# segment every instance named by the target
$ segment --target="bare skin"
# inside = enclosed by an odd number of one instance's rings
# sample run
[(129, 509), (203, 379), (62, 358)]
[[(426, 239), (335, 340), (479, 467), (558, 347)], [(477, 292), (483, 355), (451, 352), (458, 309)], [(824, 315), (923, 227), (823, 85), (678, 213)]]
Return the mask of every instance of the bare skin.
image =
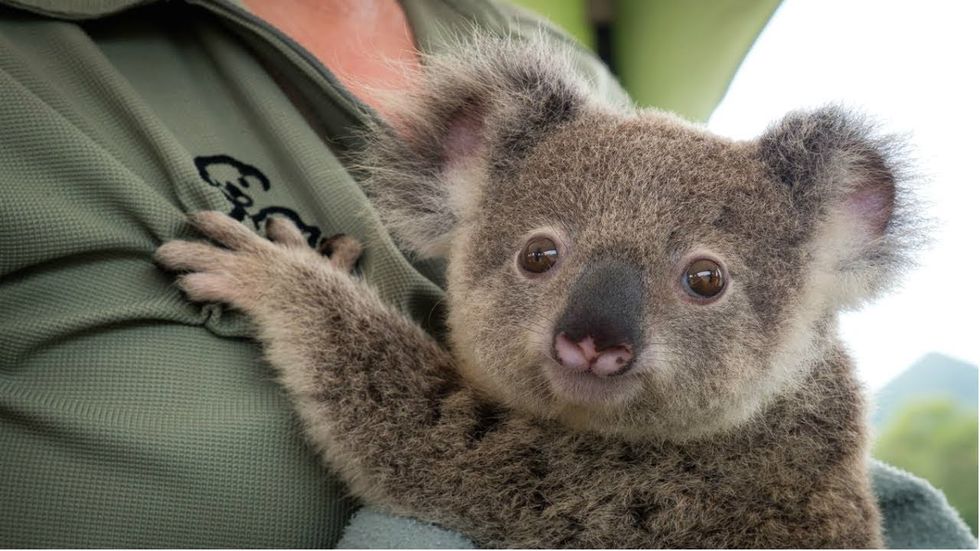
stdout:
[(405, 89), (412, 86), (412, 76), (420, 65), (411, 30), (404, 13), (396, 0), (246, 0), (245, 4), (256, 15), (264, 19), (295, 40), (326, 66), (352, 94), (382, 114), (386, 115), (386, 107), (377, 93)]

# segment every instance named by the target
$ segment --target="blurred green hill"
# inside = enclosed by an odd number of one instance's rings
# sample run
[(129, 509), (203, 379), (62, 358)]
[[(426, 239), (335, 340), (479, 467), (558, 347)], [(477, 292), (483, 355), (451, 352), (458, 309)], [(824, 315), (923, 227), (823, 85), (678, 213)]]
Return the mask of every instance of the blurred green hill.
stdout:
[(877, 398), (877, 406), (872, 419), (878, 436), (873, 451), (875, 457), (924, 478), (944, 492), (951, 505), (958, 510), (976, 537), (978, 530), (978, 371), (976, 366), (939, 354), (928, 354), (879, 391)]
[(976, 410), (978, 403), (978, 371), (977, 366), (937, 353), (930, 353), (918, 360), (905, 371), (886, 385), (876, 394), (872, 419), (872, 423), (876, 430), (880, 430), (886, 422), (894, 418), (897, 412), (908, 402), (913, 399), (934, 398), (947, 398), (959, 405)]

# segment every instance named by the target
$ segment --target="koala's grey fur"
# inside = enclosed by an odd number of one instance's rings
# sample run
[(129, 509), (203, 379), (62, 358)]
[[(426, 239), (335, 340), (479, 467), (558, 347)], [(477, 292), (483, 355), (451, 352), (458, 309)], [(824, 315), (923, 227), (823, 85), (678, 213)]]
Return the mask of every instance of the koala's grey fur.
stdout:
[[(553, 48), (483, 38), (457, 57), (428, 58), (422, 82), (388, 126), (374, 128), (361, 161), (373, 200), (396, 238), (417, 255), (446, 257), (451, 353), (345, 272), (358, 252), (353, 242), (337, 248), (331, 264), (317, 256), (287, 222), (269, 224), (270, 243), (214, 212), (195, 216), (199, 229), (233, 250), (177, 241), (161, 247), (157, 259), (170, 268), (192, 270), (180, 283), (193, 299), (227, 301), (253, 315), (270, 362), (279, 369), (314, 444), (360, 498), (377, 507), (461, 531), (485, 547), (881, 547), (880, 519), (867, 474), (868, 444), (863, 397), (836, 332), (836, 314), (887, 287), (904, 265), (917, 230), (898, 151), (861, 119), (838, 108), (791, 114), (755, 141), (727, 140), (662, 112), (611, 107), (593, 98)], [(544, 373), (556, 363), (548, 354), (556, 322), (581, 299), (582, 276), (616, 263), (641, 276), (621, 300), (644, 344), (630, 372), (604, 382), (610, 392), (593, 401), (570, 399)], [(693, 304), (679, 287), (680, 271), (691, 254), (708, 254), (726, 264), (730, 283), (721, 299), (709, 304)], [(514, 258), (534, 231), (546, 231), (561, 241), (564, 255), (546, 278), (522, 276)]]

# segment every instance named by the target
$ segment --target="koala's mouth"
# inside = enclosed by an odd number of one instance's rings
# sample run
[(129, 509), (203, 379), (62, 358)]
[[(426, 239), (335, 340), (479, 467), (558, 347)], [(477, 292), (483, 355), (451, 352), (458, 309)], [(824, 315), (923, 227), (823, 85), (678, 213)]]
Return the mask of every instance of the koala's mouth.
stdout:
[(543, 367), (544, 374), (555, 397), (561, 401), (586, 406), (610, 405), (626, 401), (640, 391), (642, 384), (637, 375), (631, 371), (621, 375), (607, 376), (601, 376), (589, 371), (573, 371), (553, 360), (549, 360)]

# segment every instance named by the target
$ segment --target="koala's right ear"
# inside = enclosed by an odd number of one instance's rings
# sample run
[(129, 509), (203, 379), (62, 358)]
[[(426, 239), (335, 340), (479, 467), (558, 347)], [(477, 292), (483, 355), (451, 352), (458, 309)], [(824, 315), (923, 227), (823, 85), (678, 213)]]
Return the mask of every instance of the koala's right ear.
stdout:
[(759, 140), (759, 153), (772, 175), (788, 190), (798, 214), (801, 227), (811, 227), (812, 258), (822, 258), (822, 269), (833, 275), (837, 285), (832, 292), (840, 306), (851, 307), (877, 295), (890, 286), (911, 263), (911, 253), (923, 243), (926, 229), (913, 194), (915, 175), (909, 166), (903, 140), (878, 133), (875, 127), (860, 116), (840, 107), (829, 106), (810, 112), (793, 112), (769, 129)]
[(481, 186), (498, 182), (524, 158), (529, 149), (548, 132), (575, 117), (588, 100), (587, 89), (565, 57), (558, 54), (553, 44), (546, 47), (538, 41), (483, 37), (458, 45), (456, 54), (426, 56), (415, 88), (404, 92), (393, 104), (387, 124), (372, 127), (361, 162), (366, 173), (365, 187), (389, 230), (402, 245), (424, 258), (445, 255), (454, 227), (478, 206)]

